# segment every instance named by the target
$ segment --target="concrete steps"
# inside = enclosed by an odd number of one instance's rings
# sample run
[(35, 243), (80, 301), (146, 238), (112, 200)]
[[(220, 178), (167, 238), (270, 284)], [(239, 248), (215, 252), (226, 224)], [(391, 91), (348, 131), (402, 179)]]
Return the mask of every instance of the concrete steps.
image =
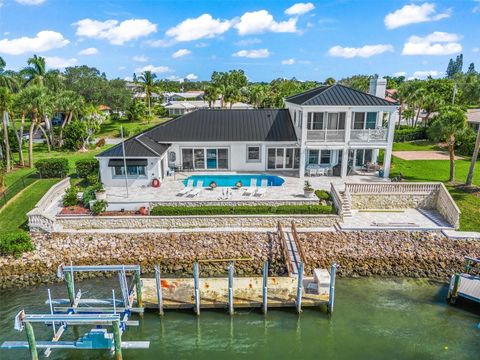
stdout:
[(341, 191), (340, 193), (341, 201), (342, 201), (343, 215), (345, 217), (352, 217), (351, 206), (350, 202), (347, 195), (346, 195), (345, 191)]

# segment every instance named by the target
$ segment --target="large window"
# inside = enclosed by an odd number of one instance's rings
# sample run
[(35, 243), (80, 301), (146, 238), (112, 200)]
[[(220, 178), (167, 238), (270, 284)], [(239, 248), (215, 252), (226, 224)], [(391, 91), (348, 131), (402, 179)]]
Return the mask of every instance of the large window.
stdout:
[(210, 170), (223, 169), (228, 169), (228, 149), (224, 148), (182, 148), (182, 164), (184, 169), (191, 170), (201, 170), (206, 169)]
[(318, 164), (327, 165), (331, 163), (331, 150), (309, 150), (308, 153), (308, 157), (307, 164), (313, 164), (317, 165)]
[(268, 148), (267, 153), (267, 169), (295, 169), (299, 168), (300, 160), (300, 149), (296, 148)]
[(341, 112), (339, 113), (328, 113), (327, 128), (329, 130), (344, 130), (345, 128), (345, 122), (346, 114), (345, 112)]
[(307, 129), (310, 130), (321, 130), (323, 129), (323, 125), (324, 113), (308, 113)]
[[(127, 177), (130, 178), (142, 177), (146, 177), (146, 167), (144, 166), (128, 166), (127, 164)], [(114, 169), (114, 176), (117, 177), (124, 177), (125, 175), (125, 167), (123, 166), (115, 166)]]
[(331, 160), (331, 151), (329, 150), (321, 150), (321, 153), (320, 164), (330, 164)]
[(261, 147), (259, 146), (247, 146), (247, 162), (260, 162), (261, 160)]
[(316, 112), (312, 113), (308, 113), (308, 117), (307, 130), (344, 130), (345, 128), (345, 124), (346, 112), (335, 112), (329, 113)]
[(354, 114), (353, 129), (359, 130), (368, 129), (374, 129), (376, 128), (377, 118), (377, 113), (375, 112), (355, 112)]

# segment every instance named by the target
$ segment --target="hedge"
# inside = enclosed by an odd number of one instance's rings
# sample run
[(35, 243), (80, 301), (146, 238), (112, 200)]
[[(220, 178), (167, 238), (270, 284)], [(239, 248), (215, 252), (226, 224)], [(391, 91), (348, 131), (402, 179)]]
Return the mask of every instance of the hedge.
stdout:
[(246, 205), (238, 206), (175, 206), (170, 206), (156, 205), (151, 210), (150, 215), (157, 216), (177, 216), (200, 215), (268, 215), (291, 214), (332, 214), (336, 212), (332, 206), (314, 205), (288, 205), (270, 206), (264, 205), (244, 206)]
[(33, 251), (35, 248), (28, 233), (19, 231), (14, 232), (0, 233), (0, 255), (13, 255), (18, 256), (25, 252), (29, 251)]
[(416, 127), (414, 128), (403, 128), (395, 130), (394, 135), (394, 142), (404, 142), (418, 140), (426, 139), (426, 133), (425, 128), (421, 127)]
[(45, 159), (39, 160), (35, 162), (35, 167), (39, 173), (41, 178), (61, 178), (65, 177), (68, 173), (69, 169), (68, 158), (47, 158)]
[(96, 174), (98, 173), (99, 167), (99, 163), (97, 159), (80, 159), (82, 160), (77, 160), (75, 163), (77, 175), (81, 178), (82, 178), (86, 179), (89, 175)]

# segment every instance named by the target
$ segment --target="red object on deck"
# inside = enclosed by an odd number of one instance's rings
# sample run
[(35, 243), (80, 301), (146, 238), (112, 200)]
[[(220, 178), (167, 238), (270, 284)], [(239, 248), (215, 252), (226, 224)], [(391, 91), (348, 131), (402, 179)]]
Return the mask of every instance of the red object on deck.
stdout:
[(156, 178), (152, 180), (152, 187), (156, 188), (160, 187), (161, 183), (160, 183), (159, 179), (156, 179)]

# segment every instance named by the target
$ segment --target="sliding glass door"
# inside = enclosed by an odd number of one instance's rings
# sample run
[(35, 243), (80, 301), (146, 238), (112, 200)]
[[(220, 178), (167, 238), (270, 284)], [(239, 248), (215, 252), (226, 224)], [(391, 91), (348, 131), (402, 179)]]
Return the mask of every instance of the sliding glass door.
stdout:
[(182, 164), (184, 169), (189, 170), (214, 170), (221, 169), (223, 170), (228, 169), (228, 148), (183, 148), (182, 151)]
[(299, 168), (300, 160), (300, 149), (296, 148), (268, 148), (267, 153), (267, 169), (295, 169)]

